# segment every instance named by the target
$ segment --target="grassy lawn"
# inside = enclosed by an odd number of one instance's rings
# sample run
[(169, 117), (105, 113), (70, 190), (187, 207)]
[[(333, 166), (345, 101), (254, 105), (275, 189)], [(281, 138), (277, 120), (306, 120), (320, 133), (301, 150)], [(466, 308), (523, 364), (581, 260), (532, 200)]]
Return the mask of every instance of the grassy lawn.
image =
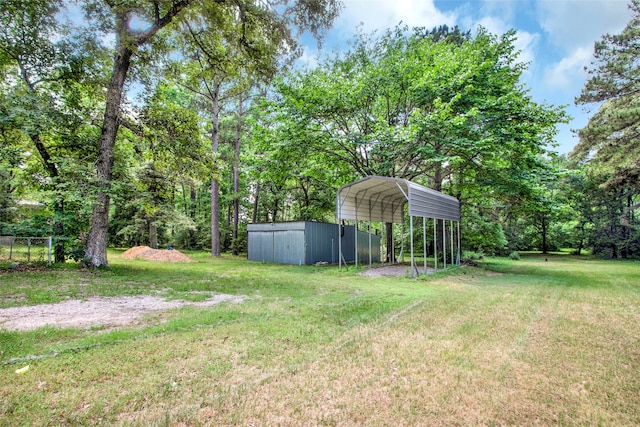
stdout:
[[(331, 267), (265, 265), (231, 257), (213, 260), (203, 253), (188, 254), (199, 261), (191, 264), (167, 264), (121, 259), (113, 252), (110, 271), (83, 271), (69, 267), (50, 270), (0, 274), (0, 308), (93, 297), (150, 294), (167, 298), (198, 300), (217, 292), (249, 297), (245, 302), (204, 308), (186, 307), (147, 316), (141, 324), (125, 328), (57, 329), (48, 327), (26, 332), (0, 331), (0, 425), (375, 425), (579, 425), (640, 425), (640, 262), (609, 262), (566, 256), (525, 256), (520, 260), (486, 259), (479, 268), (466, 267), (420, 279), (363, 277)], [(31, 368), (21, 375), (14, 372), (27, 364)]]

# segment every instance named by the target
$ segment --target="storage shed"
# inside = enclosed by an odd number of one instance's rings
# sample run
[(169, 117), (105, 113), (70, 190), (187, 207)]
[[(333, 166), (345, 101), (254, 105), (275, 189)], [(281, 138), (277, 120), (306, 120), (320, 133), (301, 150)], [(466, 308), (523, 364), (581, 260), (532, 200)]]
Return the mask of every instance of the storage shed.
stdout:
[[(355, 242), (355, 226), (340, 226), (336, 224), (308, 221), (296, 222), (247, 224), (248, 238), (248, 260), (299, 265), (309, 265), (321, 262), (335, 264), (339, 262), (339, 247), (342, 246), (343, 262), (353, 263), (356, 258)], [(358, 249), (357, 253), (361, 260), (380, 262), (380, 236), (358, 230)]]

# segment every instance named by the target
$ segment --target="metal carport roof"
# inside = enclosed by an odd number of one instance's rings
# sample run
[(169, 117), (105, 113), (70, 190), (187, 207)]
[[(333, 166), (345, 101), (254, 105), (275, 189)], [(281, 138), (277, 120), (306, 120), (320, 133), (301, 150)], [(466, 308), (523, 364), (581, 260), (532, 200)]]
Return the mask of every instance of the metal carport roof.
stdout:
[(460, 221), (460, 204), (456, 198), (428, 188), (404, 179), (378, 176), (368, 176), (343, 186), (337, 192), (337, 217), (338, 221), (346, 219), (365, 221), (402, 223), (404, 215), (404, 205), (408, 203), (408, 215), (413, 216), (445, 220)]

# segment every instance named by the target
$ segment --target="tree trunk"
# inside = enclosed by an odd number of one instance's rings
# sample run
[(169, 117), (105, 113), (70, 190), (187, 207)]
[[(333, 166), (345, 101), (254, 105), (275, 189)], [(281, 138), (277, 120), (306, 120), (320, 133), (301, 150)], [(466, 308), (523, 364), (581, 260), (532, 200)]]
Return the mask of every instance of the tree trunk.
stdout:
[(252, 223), (257, 223), (259, 204), (260, 184), (259, 180), (256, 184), (255, 194), (254, 199), (253, 212), (252, 219)]
[[(219, 181), (214, 177), (212, 178), (211, 193), (211, 255), (218, 258), (221, 254), (220, 247), (219, 205)], [(212, 109), (212, 128), (211, 145), (214, 155), (218, 153), (219, 139), (219, 102), (220, 84), (215, 84), (213, 93), (212, 94), (212, 100), (213, 104)]]
[(93, 206), (92, 222), (85, 253), (86, 265), (95, 267), (108, 266), (106, 250), (109, 216), (110, 195), (112, 172), (114, 160), (114, 149), (120, 118), (120, 110), (124, 85), (134, 52), (141, 46), (149, 43), (154, 36), (174, 19), (180, 12), (191, 4), (193, 0), (182, 0), (173, 4), (163, 17), (159, 15), (159, 10), (156, 3), (156, 13), (155, 20), (149, 29), (143, 32), (131, 31), (128, 26), (132, 17), (132, 8), (113, 5), (107, 1), (115, 16), (116, 34), (116, 43), (113, 68), (107, 91), (105, 110), (100, 140), (100, 149), (97, 164), (97, 175), (98, 183), (97, 196)]
[(233, 189), (234, 193), (233, 206), (233, 218), (232, 251), (233, 255), (238, 255), (239, 251), (237, 245), (239, 222), (239, 173), (240, 151), (241, 132), (242, 128), (243, 104), (243, 99), (242, 94), (239, 97), (237, 116), (236, 136), (234, 143), (233, 181)]
[(392, 263), (394, 262), (393, 251), (393, 245), (394, 247), (393, 238), (393, 224), (391, 223), (385, 223), (386, 245), (387, 250), (386, 259), (388, 263)]
[[(192, 181), (190, 184), (190, 217), (195, 225), (196, 220), (197, 204), (197, 194), (195, 185)], [(189, 249), (192, 249), (196, 247), (195, 234), (195, 228), (189, 228)]]
[(580, 239), (578, 245), (577, 251), (577, 255), (581, 255), (581, 252), (583, 248), (584, 237), (584, 233), (585, 223), (583, 222), (581, 223), (580, 232)]
[(541, 220), (542, 236), (542, 250), (543, 254), (547, 254), (548, 253), (547, 234), (547, 228), (548, 230), (546, 218), (543, 216)]
[(155, 222), (155, 216), (151, 218), (150, 217), (149, 228), (149, 246), (154, 249), (158, 249), (158, 243), (157, 226)]
[(98, 192), (93, 207), (92, 221), (85, 256), (86, 264), (93, 267), (108, 266), (107, 255), (106, 251), (108, 239), (107, 233), (108, 229), (110, 198), (109, 192), (111, 187), (112, 171), (114, 160), (114, 149), (119, 123), (120, 109), (124, 85), (130, 64), (133, 52), (131, 48), (124, 46), (124, 41), (119, 37), (117, 44), (113, 69), (107, 92), (105, 115), (101, 132), (99, 157), (97, 163)]
[(275, 223), (277, 220), (277, 215), (279, 211), (279, 201), (277, 197), (276, 196), (275, 202), (274, 200), (273, 206), (271, 222)]
[(64, 243), (61, 239), (64, 235), (64, 225), (63, 221), (64, 209), (64, 201), (61, 195), (59, 195), (55, 203), (54, 208), (54, 221), (53, 225), (54, 235), (56, 238), (54, 253), (54, 263), (64, 263), (66, 260)]
[[(61, 240), (64, 236), (64, 225), (63, 221), (64, 215), (64, 199), (62, 195), (58, 193), (55, 189), (58, 184), (57, 181), (59, 174), (56, 164), (52, 161), (51, 157), (47, 149), (43, 143), (39, 133), (29, 136), (38, 152), (51, 179), (54, 190), (56, 193), (56, 200), (54, 204), (54, 222), (53, 227), (55, 240), (54, 263), (64, 263), (66, 259), (65, 253), (64, 242)], [(31, 92), (36, 93), (31, 85), (29, 85)]]
[(221, 255), (220, 246), (220, 236), (219, 213), (218, 204), (219, 206), (219, 183), (216, 178), (212, 178), (211, 193), (211, 255), (214, 257), (218, 257)]
[(626, 221), (627, 219), (627, 225), (623, 224), (624, 240), (624, 251), (623, 258), (627, 259), (630, 255), (629, 243), (631, 239), (632, 221), (632, 197), (629, 193), (627, 196), (627, 203), (626, 208), (627, 216)]

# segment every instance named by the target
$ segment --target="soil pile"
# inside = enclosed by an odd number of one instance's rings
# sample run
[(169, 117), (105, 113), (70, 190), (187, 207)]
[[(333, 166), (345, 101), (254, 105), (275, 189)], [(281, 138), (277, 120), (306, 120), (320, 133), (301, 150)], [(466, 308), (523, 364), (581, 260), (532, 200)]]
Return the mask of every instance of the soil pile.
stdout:
[(177, 250), (153, 249), (147, 246), (139, 246), (128, 249), (120, 256), (127, 259), (144, 259), (152, 261), (169, 262), (194, 262), (196, 261)]

